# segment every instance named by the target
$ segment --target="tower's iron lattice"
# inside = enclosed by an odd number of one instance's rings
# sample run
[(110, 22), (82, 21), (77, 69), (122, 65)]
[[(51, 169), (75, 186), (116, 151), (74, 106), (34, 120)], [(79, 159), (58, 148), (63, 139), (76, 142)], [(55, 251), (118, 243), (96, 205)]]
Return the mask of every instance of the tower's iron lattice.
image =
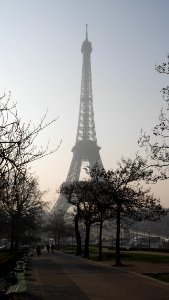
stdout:
[[(92, 85), (91, 62), (91, 57), (92, 47), (91, 43), (88, 39), (87, 24), (86, 27), (86, 37), (82, 45), (81, 51), (83, 56), (82, 74), (81, 85), (81, 90), (80, 103), (78, 125), (75, 145), (72, 150), (73, 156), (67, 177), (65, 182), (70, 182), (79, 180), (80, 176), (81, 169), (83, 162), (88, 162), (89, 166), (95, 165), (96, 161), (98, 165), (102, 166), (102, 163), (99, 151), (101, 148), (97, 144), (96, 132), (95, 127), (94, 117), (93, 102)], [(70, 206), (67, 202), (62, 195), (60, 195), (55, 205), (54, 209), (66, 209)]]

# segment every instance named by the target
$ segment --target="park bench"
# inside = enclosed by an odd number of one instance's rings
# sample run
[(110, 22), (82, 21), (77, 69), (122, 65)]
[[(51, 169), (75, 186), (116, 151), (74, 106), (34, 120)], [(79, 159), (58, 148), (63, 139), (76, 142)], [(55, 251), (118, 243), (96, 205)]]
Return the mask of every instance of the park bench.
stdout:
[(15, 268), (12, 271), (5, 275), (5, 272), (0, 278), (0, 299), (14, 299), (19, 298), (19, 295), (25, 292), (26, 292), (25, 271), (25, 270), (28, 266), (30, 262), (31, 258), (31, 253), (30, 251), (26, 251), (16, 262)]
[(2, 275), (4, 276), (0, 277), (0, 299), (4, 299), (8, 298), (9, 299), (13, 299), (13, 295), (14, 296), (16, 300), (16, 295), (19, 299), (19, 295), (22, 293), (26, 292), (25, 272), (26, 267), (27, 268), (31, 258), (31, 253), (28, 251), (24, 253), (16, 263), (16, 265), (13, 271), (10, 272), (6, 275)]
[(16, 262), (16, 266), (14, 270), (16, 272), (23, 272), (24, 273), (26, 268), (26, 264), (24, 260), (19, 260)]
[(26, 291), (26, 287), (25, 276), (23, 272), (18, 272), (17, 274), (13, 273), (15, 277), (12, 279), (11, 274), (5, 277), (5, 276), (0, 278), (0, 294), (1, 298), (7, 296), (9, 300), (11, 295), (11, 298), (14, 294), (19, 296), (19, 294), (23, 293)]
[(4, 295), (6, 291), (7, 285), (7, 283), (4, 277), (1, 277), (0, 280), (0, 296)]
[(16, 294), (19, 296), (19, 294), (24, 293), (26, 290), (26, 286), (25, 277), (24, 273), (21, 273), (21, 272), (17, 274), (17, 278), (18, 282), (15, 284), (9, 285), (5, 294), (5, 295), (9, 295)]

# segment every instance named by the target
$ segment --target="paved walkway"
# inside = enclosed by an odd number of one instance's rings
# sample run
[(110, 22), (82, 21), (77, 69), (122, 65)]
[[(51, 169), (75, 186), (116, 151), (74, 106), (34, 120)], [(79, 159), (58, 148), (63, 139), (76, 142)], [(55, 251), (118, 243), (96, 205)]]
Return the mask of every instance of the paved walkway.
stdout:
[(42, 253), (41, 257), (33, 257), (31, 265), (29, 269), (27, 270), (26, 275), (27, 294), (22, 299), (39, 300), (69, 300), (75, 300), (73, 299), (82, 300), (88, 300), (88, 299), (78, 286), (72, 281), (63, 269), (61, 265), (57, 263), (59, 258), (58, 254), (54, 253), (54, 255), (51, 253)]
[(57, 253), (50, 253), (42, 252), (42, 256), (38, 257), (34, 256), (32, 260), (31, 267), (27, 270), (26, 274), (27, 294), (19, 299), (46, 300), (98, 300), (102, 299), (109, 300), (162, 300), (169, 300), (169, 284), (160, 282), (151, 278), (142, 275), (140, 274), (150, 273), (169, 272), (169, 265), (137, 262), (126, 262), (126, 266), (121, 268), (113, 268), (113, 261), (108, 261), (99, 263), (92, 262), (69, 255), (64, 255)]

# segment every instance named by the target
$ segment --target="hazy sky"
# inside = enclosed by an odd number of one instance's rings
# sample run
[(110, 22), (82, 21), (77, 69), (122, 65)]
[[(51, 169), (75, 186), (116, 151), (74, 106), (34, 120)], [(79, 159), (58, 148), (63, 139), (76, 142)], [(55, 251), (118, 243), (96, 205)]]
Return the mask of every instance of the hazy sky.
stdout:
[[(164, 62), (169, 51), (169, 40), (168, 36), (169, 22), (169, 0), (164, 0), (34, 0), (0, 0), (0, 92), (12, 90), (12, 100), (17, 101), (19, 114), (23, 121), (27, 122), (32, 119), (33, 124), (37, 124), (48, 108), (48, 121), (60, 117), (55, 123), (42, 133), (38, 140), (38, 145), (45, 145), (50, 138), (51, 148), (56, 146), (62, 138), (62, 144), (56, 153), (32, 164), (32, 169), (39, 178), (43, 189), (51, 189), (47, 200), (54, 201), (58, 198), (55, 191), (66, 178), (72, 158), (71, 150), (75, 143), (78, 119), (82, 63), (81, 45), (85, 37), (85, 24), (88, 23), (88, 35), (93, 47), (91, 61), (92, 65), (93, 95), (96, 130), (98, 145), (102, 148), (100, 152), (105, 169), (112, 168), (122, 156), (134, 158), (136, 152), (139, 148), (137, 143), (141, 127), (148, 132), (157, 122), (161, 107), (163, 103), (160, 92), (161, 88), (166, 84), (168, 79), (165, 75), (161, 75), (155, 71), (155, 64)], [(164, 206), (169, 206), (167, 182), (152, 187), (156, 195), (160, 197)]]

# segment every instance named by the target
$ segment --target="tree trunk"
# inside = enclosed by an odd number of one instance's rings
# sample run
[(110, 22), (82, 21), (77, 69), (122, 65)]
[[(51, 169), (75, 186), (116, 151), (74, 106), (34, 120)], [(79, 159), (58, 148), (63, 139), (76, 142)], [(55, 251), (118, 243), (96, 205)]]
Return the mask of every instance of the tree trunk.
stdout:
[(14, 249), (17, 250), (19, 249), (20, 237), (19, 239), (20, 235), (20, 229), (21, 231), (20, 221), (20, 216), (19, 214), (15, 216), (15, 221), (16, 219), (15, 224), (15, 238), (14, 245)]
[(103, 219), (101, 215), (99, 230), (99, 261), (102, 261), (102, 233), (103, 223)]
[(117, 220), (116, 231), (116, 247), (115, 262), (115, 266), (120, 266), (122, 265), (121, 261), (120, 250), (120, 228), (121, 224), (120, 226), (121, 220), (121, 212), (120, 205), (117, 205), (117, 218), (116, 222)]
[(57, 240), (57, 249), (60, 250), (60, 235), (58, 235)]
[(84, 253), (84, 257), (87, 257), (85, 258), (89, 257), (89, 244), (90, 230), (90, 224), (84, 224), (86, 225), (86, 229), (85, 242)]
[(16, 227), (15, 238), (14, 249), (17, 250), (19, 249), (19, 242), (18, 231), (17, 224)]
[(81, 238), (79, 230), (78, 221), (78, 215), (79, 214), (75, 215), (75, 220), (74, 218), (75, 222), (75, 229), (76, 243), (77, 243), (76, 248), (76, 255), (82, 255), (82, 251)]
[(15, 234), (15, 222), (13, 221), (13, 217), (11, 220), (11, 224), (10, 239), (10, 250), (13, 251), (14, 249)]
[(54, 236), (55, 246), (57, 246), (57, 237), (55, 233)]

